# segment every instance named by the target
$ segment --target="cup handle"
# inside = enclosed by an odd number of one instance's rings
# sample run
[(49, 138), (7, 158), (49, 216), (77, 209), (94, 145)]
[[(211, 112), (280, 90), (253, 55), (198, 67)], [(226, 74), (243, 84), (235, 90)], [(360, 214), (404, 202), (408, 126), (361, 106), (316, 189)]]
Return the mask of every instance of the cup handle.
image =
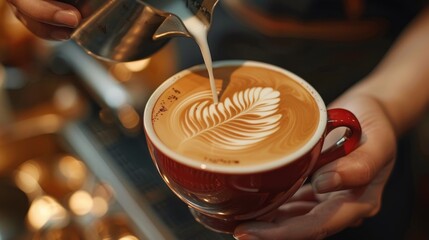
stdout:
[(347, 110), (338, 108), (336, 109), (329, 109), (327, 112), (328, 118), (326, 132), (325, 137), (330, 132), (335, 129), (339, 127), (345, 127), (346, 130), (342, 137), (332, 146), (322, 152), (318, 161), (313, 169), (313, 173), (315, 171), (324, 165), (334, 160), (344, 156), (348, 154), (358, 147), (361, 139), (362, 132), (360, 124), (358, 120), (353, 113)]

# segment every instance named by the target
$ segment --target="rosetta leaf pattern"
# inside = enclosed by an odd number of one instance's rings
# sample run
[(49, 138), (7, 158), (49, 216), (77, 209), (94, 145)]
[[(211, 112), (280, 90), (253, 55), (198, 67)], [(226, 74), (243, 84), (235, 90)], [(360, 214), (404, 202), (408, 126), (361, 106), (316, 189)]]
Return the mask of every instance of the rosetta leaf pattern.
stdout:
[(252, 87), (234, 94), (231, 98), (227, 97), (224, 101), (214, 104), (208, 100), (195, 103), (187, 109), (181, 125), (186, 136), (186, 140), (198, 138), (203, 141), (208, 141), (214, 144), (217, 148), (232, 150), (241, 150), (251, 146), (265, 139), (279, 129), (281, 114), (278, 113), (280, 98), (280, 93), (272, 88)]

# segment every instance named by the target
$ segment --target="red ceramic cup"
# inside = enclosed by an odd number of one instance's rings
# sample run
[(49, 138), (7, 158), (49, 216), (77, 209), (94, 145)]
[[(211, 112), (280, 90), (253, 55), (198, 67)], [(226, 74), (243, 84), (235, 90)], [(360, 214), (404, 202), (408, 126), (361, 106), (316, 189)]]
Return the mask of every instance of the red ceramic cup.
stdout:
[[(217, 66), (238, 66), (244, 64), (263, 67), (282, 72), (304, 86), (313, 96), (319, 107), (320, 119), (317, 129), (309, 141), (301, 148), (292, 154), (287, 155), (272, 163), (263, 163), (257, 166), (230, 169), (226, 166), (212, 165), (188, 158), (175, 152), (167, 147), (157, 136), (152, 125), (152, 111), (158, 97), (178, 79), (195, 69), (201, 69), (205, 67), (201, 65), (181, 72), (173, 76), (165, 82), (156, 90), (148, 101), (144, 115), (144, 125), (148, 146), (153, 160), (161, 176), (173, 192), (189, 206), (196, 220), (208, 228), (219, 232), (232, 233), (237, 225), (243, 222), (256, 219), (275, 210), (295, 193), (309, 176), (313, 172), (325, 164), (345, 155), (351, 152), (358, 146), (361, 136), (361, 127), (355, 116), (346, 109), (327, 109), (319, 94), (304, 80), (286, 70), (268, 64), (257, 62), (226, 61), (216, 63)], [(322, 152), (322, 148), (325, 138), (329, 132), (340, 127), (345, 127), (346, 131), (332, 147), (328, 148)]]

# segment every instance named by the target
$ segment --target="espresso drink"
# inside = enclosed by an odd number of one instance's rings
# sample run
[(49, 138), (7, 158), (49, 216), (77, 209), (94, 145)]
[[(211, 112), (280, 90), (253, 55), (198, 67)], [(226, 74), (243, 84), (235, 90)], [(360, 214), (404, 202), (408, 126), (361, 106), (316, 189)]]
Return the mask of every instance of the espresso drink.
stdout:
[(189, 73), (180, 77), (177, 81), (160, 95), (153, 109), (152, 120), (155, 132), (162, 142), (173, 151), (198, 161), (202, 164), (213, 164), (226, 165), (230, 167), (239, 167), (255, 165), (275, 160), (297, 151), (311, 138), (319, 124), (319, 108), (309, 91), (299, 83), (280, 71), (272, 70), (258, 66), (245, 66), (233, 67), (229, 66), (214, 68), (216, 87), (219, 94), (219, 103), (214, 103), (213, 97), (206, 69)]

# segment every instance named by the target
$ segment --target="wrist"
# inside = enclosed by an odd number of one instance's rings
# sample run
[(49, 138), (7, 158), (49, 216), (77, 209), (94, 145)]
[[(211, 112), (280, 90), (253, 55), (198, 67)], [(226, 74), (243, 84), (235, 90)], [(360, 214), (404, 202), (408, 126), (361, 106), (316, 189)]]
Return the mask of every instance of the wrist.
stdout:
[(386, 74), (372, 74), (347, 91), (338, 99), (340, 103), (348, 101), (352, 102), (359, 98), (363, 98), (372, 99), (374, 103), (378, 104), (391, 123), (397, 136), (399, 136), (413, 126), (420, 117), (426, 110), (429, 103), (429, 82), (427, 83), (422, 79), (414, 78), (413, 80), (405, 78), (402, 74), (398, 74), (389, 76)]

